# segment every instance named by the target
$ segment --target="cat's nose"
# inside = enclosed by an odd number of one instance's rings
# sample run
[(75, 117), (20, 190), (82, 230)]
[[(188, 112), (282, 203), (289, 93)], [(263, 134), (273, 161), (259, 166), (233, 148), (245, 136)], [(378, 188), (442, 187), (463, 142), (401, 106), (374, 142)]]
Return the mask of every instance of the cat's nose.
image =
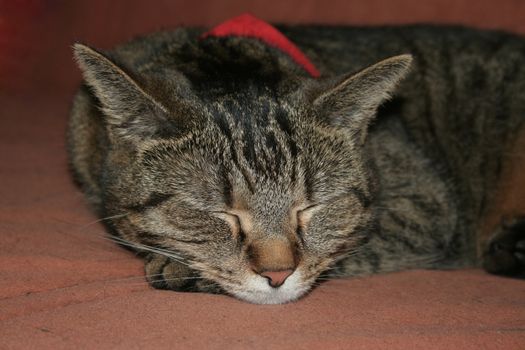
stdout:
[(289, 276), (295, 271), (291, 269), (286, 269), (288, 270), (278, 271), (267, 271), (260, 273), (260, 275), (268, 279), (268, 281), (271, 287), (277, 288), (284, 284), (284, 283)]

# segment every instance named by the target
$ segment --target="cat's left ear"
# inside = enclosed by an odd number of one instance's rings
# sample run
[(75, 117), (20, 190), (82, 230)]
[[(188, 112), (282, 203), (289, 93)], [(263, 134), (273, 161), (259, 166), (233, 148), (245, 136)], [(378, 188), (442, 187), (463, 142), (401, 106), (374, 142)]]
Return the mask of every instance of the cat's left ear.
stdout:
[(406, 54), (389, 58), (379, 62), (352, 75), (344, 77), (315, 98), (313, 104), (321, 118), (332, 126), (344, 128), (364, 141), (369, 123), (374, 118), (379, 105), (389, 98), (400, 81), (408, 73), (413, 59), (411, 55)]
[(91, 86), (95, 94), (100, 101), (110, 130), (119, 136), (129, 140), (146, 139), (158, 133), (169, 124), (167, 109), (141, 87), (137, 81), (105, 55), (87, 46), (80, 44), (74, 44), (74, 52), (75, 58), (83, 73), (86, 83)]

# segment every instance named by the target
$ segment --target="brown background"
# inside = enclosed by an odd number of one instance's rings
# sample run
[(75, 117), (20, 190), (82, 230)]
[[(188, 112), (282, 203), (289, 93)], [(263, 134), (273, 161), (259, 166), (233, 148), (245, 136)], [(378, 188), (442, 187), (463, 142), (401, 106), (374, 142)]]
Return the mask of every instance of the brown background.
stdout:
[[(0, 0), (0, 51), (0, 90), (22, 92), (42, 87), (48, 91), (70, 91), (78, 82), (79, 76), (71, 59), (70, 45), (77, 40), (102, 48), (106, 48), (137, 35), (164, 28), (171, 28), (182, 25), (212, 26), (228, 18), (244, 12), (250, 12), (267, 21), (285, 23), (353, 24), (358, 25), (420, 23), (455, 23), (487, 28), (503, 29), (525, 33), (525, 1), (519, 0), (306, 0), (232, 0), (226, 1), (180, 0), (170, 1), (112, 0), (71, 1), (61, 0)], [(11, 35), (4, 35), (7, 26)]]
[(64, 134), (69, 106), (80, 76), (71, 58), (70, 44), (76, 40), (104, 48), (141, 33), (185, 24), (210, 26), (248, 10), (264, 20), (290, 23), (393, 24), (422, 22), (467, 24), (485, 28), (496, 28), (525, 33), (525, 0), (400, 0), (204, 1), (152, 1), (122, 0), (114, 1), (0, 0), (0, 349), (39, 348), (63, 349), (168, 348), (391, 349), (525, 349), (525, 282), (490, 276), (479, 270), (444, 272), (416, 271), (325, 283), (299, 302), (282, 306), (254, 306), (229, 297), (151, 290), (144, 281), (142, 262), (131, 254), (104, 239), (104, 229), (86, 207), (82, 194), (71, 183), (66, 164)]

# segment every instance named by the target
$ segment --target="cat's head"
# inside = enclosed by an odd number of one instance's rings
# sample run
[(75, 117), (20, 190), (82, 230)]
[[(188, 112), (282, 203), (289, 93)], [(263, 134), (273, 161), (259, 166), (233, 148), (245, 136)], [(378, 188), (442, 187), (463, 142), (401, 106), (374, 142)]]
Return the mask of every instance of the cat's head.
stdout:
[(372, 215), (370, 205), (372, 198), (369, 175), (363, 148), (368, 126), (378, 107), (392, 92), (411, 64), (411, 56), (405, 55), (389, 58), (354, 74), (330, 80), (297, 79), (278, 91), (267, 86), (248, 85), (239, 90), (204, 100), (192, 91), (192, 83), (178, 71), (152, 81), (145, 77), (120, 67), (104, 55), (85, 46), (75, 45), (75, 54), (87, 82), (100, 102), (106, 121), (109, 141), (105, 178), (105, 203), (108, 214), (127, 214), (112, 222), (118, 232), (129, 241), (174, 252), (183, 258), (205, 278), (215, 282), (227, 293), (254, 303), (283, 303), (297, 299), (309, 290), (321, 273), (352, 252), (363, 242)]

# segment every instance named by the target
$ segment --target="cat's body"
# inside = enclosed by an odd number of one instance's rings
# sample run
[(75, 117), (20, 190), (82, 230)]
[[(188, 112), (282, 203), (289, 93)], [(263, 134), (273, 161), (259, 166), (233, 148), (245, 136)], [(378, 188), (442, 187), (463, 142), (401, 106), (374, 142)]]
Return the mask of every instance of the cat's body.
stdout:
[[(495, 197), (502, 169), (515, 160), (509, 156), (525, 124), (525, 39), (508, 34), (453, 27), (412, 26), (376, 28), (310, 27), (281, 27), (282, 32), (302, 49), (322, 73), (319, 80), (312, 79), (283, 53), (251, 38), (200, 39), (201, 29), (180, 29), (135, 40), (116, 49), (110, 56), (121, 68), (99, 54), (84, 47), (77, 48), (77, 58), (94, 93), (84, 88), (77, 94), (70, 124), (69, 150), (74, 171), (95, 207), (121, 239), (143, 251), (151, 250), (146, 267), (151, 282), (158, 287), (174, 289), (224, 291), (253, 302), (270, 303), (291, 301), (304, 294), (320, 274), (349, 276), (411, 268), (452, 268), (479, 265), (479, 231)], [(367, 127), (377, 107), (406, 73), (392, 100), (381, 107), (377, 118)], [(336, 78), (344, 74), (358, 71), (384, 58), (408, 53), (414, 57), (409, 74), (410, 56), (397, 56), (350, 77)], [(184, 277), (203, 277), (192, 281), (177, 279)]]

